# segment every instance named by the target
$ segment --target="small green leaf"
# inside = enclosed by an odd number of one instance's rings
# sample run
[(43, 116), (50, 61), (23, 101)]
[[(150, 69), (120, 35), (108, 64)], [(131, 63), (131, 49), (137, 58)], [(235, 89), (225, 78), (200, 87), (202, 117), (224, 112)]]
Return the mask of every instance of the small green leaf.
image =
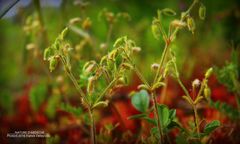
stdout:
[(220, 122), (217, 120), (215, 120), (211, 122), (206, 125), (204, 129), (204, 133), (210, 134), (210, 133), (218, 127), (220, 126)]
[(79, 115), (83, 114), (83, 111), (81, 107), (76, 107), (69, 105), (71, 104), (66, 104), (62, 103), (61, 105), (61, 109), (72, 114), (76, 116), (81, 116)]
[(169, 121), (169, 110), (167, 106), (162, 104), (160, 105), (158, 105), (158, 109), (159, 117), (161, 124), (161, 125), (163, 128), (166, 127)]
[(140, 114), (133, 115), (129, 117), (128, 116), (128, 120), (134, 119), (138, 119), (148, 116), (144, 113)]
[(168, 16), (172, 16), (176, 15), (176, 12), (173, 10), (169, 8), (166, 8), (161, 10), (164, 15)]
[(30, 92), (30, 100), (31, 106), (35, 112), (36, 111), (37, 111), (41, 105), (44, 101), (46, 97), (47, 89), (46, 85), (43, 83), (41, 84), (40, 84), (32, 88)]
[(160, 135), (157, 127), (153, 127), (150, 132), (151, 132), (151, 135), (156, 136), (158, 138), (160, 138)]
[(141, 90), (140, 92), (136, 93), (132, 96), (131, 102), (134, 107), (141, 112), (146, 112), (149, 106), (150, 101), (149, 96), (149, 95), (146, 90)]
[(176, 114), (176, 109), (171, 109), (169, 112), (169, 119), (173, 120), (174, 118), (175, 120)]

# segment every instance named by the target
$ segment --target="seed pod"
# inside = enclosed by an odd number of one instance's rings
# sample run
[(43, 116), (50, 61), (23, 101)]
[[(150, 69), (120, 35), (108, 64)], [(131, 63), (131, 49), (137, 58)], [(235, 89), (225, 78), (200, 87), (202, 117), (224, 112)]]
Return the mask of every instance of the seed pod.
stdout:
[(176, 12), (173, 10), (169, 8), (165, 8), (161, 10), (163, 14), (168, 16), (172, 16), (176, 15)]
[(199, 98), (198, 96), (194, 102), (194, 106), (195, 105), (200, 102), (203, 98), (203, 96), (199, 96)]
[(208, 79), (213, 72), (213, 68), (211, 68), (213, 67), (209, 68), (205, 74), (205, 78)]
[(50, 62), (49, 67), (51, 73), (56, 67), (58, 63), (57, 59), (53, 57), (50, 59)]
[(158, 82), (154, 84), (152, 88), (152, 90), (154, 90), (162, 86), (165, 86), (165, 83), (163, 82)]
[(153, 36), (157, 39), (160, 39), (158, 38), (162, 35), (161, 34), (160, 28), (158, 22), (159, 24), (159, 20), (155, 19), (154, 19), (152, 23), (151, 29), (152, 29)]
[(137, 53), (141, 51), (141, 48), (139, 47), (133, 47), (132, 50), (134, 53)]
[(71, 24), (72, 25), (81, 21), (81, 18), (77, 17), (75, 18), (70, 19), (69, 24)]
[(133, 68), (132, 65), (131, 65), (128, 63), (123, 63), (120, 65), (124, 68), (129, 70)]
[(89, 17), (85, 19), (82, 24), (82, 28), (85, 30), (87, 30), (91, 27), (92, 23)]
[(149, 90), (149, 87), (147, 85), (143, 84), (139, 85), (137, 85), (139, 86), (136, 88), (141, 89)]
[(186, 26), (186, 23), (179, 20), (173, 20), (171, 23), (171, 24), (173, 27), (177, 27), (182, 28)]
[(65, 37), (68, 31), (68, 27), (67, 27), (61, 32), (60, 37), (60, 38), (62, 41)]
[(209, 87), (205, 87), (204, 90), (204, 95), (206, 99), (210, 99), (209, 98), (211, 95), (211, 91)]
[(90, 95), (92, 93), (94, 89), (94, 85), (95, 77), (93, 76), (89, 77), (88, 80), (87, 91)]
[(195, 29), (196, 28), (194, 19), (192, 17), (188, 17), (187, 22), (188, 29), (193, 33), (194, 33)]
[(92, 73), (90, 72), (94, 72), (93, 71), (96, 66), (96, 62), (94, 61), (90, 61), (86, 63), (85, 64), (83, 67), (83, 71), (87, 74)]
[(104, 107), (108, 106), (109, 102), (108, 100), (104, 101), (101, 101), (93, 105), (93, 109), (97, 107)]
[(44, 51), (44, 58), (42, 59), (47, 60), (49, 60), (47, 59), (51, 56), (51, 52), (50, 48), (46, 48)]
[(183, 99), (187, 101), (190, 105), (194, 105), (193, 104), (192, 98), (191, 100), (190, 98), (186, 96), (182, 96)]
[(199, 9), (199, 18), (202, 20), (204, 20), (206, 16), (206, 8), (202, 3)]

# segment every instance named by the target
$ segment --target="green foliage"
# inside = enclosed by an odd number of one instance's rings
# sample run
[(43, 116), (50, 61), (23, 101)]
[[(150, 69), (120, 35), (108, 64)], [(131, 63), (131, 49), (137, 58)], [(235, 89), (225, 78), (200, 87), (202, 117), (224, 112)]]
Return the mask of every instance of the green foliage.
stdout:
[(33, 87), (32, 88), (30, 92), (29, 96), (31, 107), (32, 107), (34, 111), (38, 111), (38, 110), (41, 105), (45, 100), (47, 95), (47, 87), (45, 83), (41, 83)]
[(73, 115), (78, 117), (83, 114), (83, 111), (81, 107), (76, 107), (69, 105), (71, 104), (62, 103), (60, 107), (61, 109), (69, 113), (73, 114)]
[(3, 90), (0, 92), (0, 106), (4, 111), (5, 112), (9, 114), (12, 114), (13, 112), (14, 105), (12, 104), (14, 104), (13, 97), (10, 93), (9, 91)]
[(218, 127), (220, 126), (220, 122), (217, 120), (215, 120), (211, 122), (206, 125), (204, 129), (204, 133), (208, 135), (209, 134), (213, 131)]
[(49, 97), (46, 109), (46, 111), (45, 111), (47, 116), (51, 119), (53, 119), (55, 117), (56, 111), (56, 110), (58, 107), (60, 100), (61, 97), (58, 95), (51, 95), (53, 96)]
[(47, 137), (46, 140), (46, 144), (59, 144), (60, 142), (60, 137), (58, 135), (54, 135), (54, 136)]
[(148, 92), (145, 90), (141, 90), (141, 91), (136, 93), (132, 96), (131, 101), (132, 105), (139, 111), (142, 112), (146, 112), (149, 106), (150, 100)]
[(234, 92), (238, 91), (240, 87), (240, 83), (236, 81), (239, 79), (240, 68), (239, 70), (239, 59), (237, 53), (237, 51), (233, 51), (232, 53), (231, 62), (229, 62), (224, 66), (221, 68), (216, 67), (215, 69), (217, 76), (218, 81), (227, 87), (229, 91)]

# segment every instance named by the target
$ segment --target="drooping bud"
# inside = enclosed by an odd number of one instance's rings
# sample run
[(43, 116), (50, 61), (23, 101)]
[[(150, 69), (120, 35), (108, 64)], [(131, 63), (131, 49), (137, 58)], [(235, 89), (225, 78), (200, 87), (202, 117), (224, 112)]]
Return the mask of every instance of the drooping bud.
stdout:
[(204, 90), (204, 95), (206, 99), (210, 99), (209, 98), (211, 95), (211, 89), (209, 87), (205, 87)]
[(186, 23), (179, 20), (173, 20), (171, 23), (171, 24), (173, 27), (177, 27), (182, 28), (186, 26)]
[(206, 16), (206, 8), (202, 3), (199, 9), (199, 16), (201, 20), (204, 20)]
[(94, 83), (95, 79), (94, 76), (92, 76), (88, 78), (87, 92), (90, 94), (93, 92), (94, 88)]
[(91, 27), (92, 23), (89, 17), (85, 19), (82, 24), (82, 28), (86, 30), (87, 30)]
[(49, 67), (51, 73), (56, 67), (58, 63), (57, 59), (54, 57), (52, 57), (51, 59), (50, 57), (49, 64), (50, 62)]
[(72, 25), (77, 23), (81, 21), (81, 18), (77, 17), (75, 18), (73, 18), (69, 20), (69, 24), (71, 24)]
[(194, 33), (195, 29), (196, 28), (194, 19), (192, 17), (188, 17), (187, 20), (187, 25), (189, 30), (193, 33)]
[(161, 34), (159, 23), (159, 20), (158, 19), (154, 19), (152, 23), (151, 29), (152, 29), (153, 36), (157, 39), (159, 39), (159, 38)]

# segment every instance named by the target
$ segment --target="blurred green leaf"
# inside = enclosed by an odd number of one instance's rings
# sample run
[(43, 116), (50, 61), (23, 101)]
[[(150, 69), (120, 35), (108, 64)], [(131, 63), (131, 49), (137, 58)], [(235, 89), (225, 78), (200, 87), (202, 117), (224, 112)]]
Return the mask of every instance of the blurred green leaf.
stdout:
[(78, 117), (79, 116), (84, 113), (83, 112), (83, 111), (81, 107), (76, 107), (72, 106), (69, 104), (62, 103), (61, 105), (61, 109), (74, 115)]
[(162, 104), (160, 105), (158, 105), (158, 109), (159, 117), (161, 124), (161, 125), (163, 128), (166, 127), (169, 121), (169, 110), (167, 106)]
[(58, 107), (60, 100), (60, 96), (58, 95), (54, 95), (52, 96), (48, 99), (48, 103), (46, 108), (46, 112), (45, 110), (47, 116), (51, 119), (53, 119), (55, 116), (57, 107)]
[(220, 126), (220, 122), (217, 120), (215, 120), (211, 122), (206, 125), (204, 129), (204, 133), (209, 134), (218, 127)]
[(145, 90), (141, 90), (140, 92), (136, 93), (132, 96), (131, 102), (134, 107), (141, 112), (146, 112), (149, 106), (150, 101), (148, 92)]
[(41, 83), (33, 87), (32, 88), (30, 92), (30, 99), (29, 97), (31, 106), (32, 107), (34, 111), (38, 111), (39, 108), (44, 101), (46, 97), (47, 91), (47, 87), (45, 83)]

